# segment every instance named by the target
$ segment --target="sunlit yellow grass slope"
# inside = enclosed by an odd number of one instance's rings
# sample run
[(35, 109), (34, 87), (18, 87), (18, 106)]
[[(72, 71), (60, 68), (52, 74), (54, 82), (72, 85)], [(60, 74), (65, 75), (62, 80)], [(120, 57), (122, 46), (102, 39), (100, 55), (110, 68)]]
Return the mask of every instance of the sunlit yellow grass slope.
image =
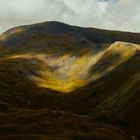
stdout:
[(140, 50), (140, 46), (138, 45), (122, 42), (115, 42), (115, 43), (105, 50), (101, 51), (96, 54), (91, 52), (93, 51), (91, 50), (86, 51), (86, 53), (81, 53), (83, 54), (79, 55), (75, 53), (68, 53), (61, 55), (56, 54), (42, 53), (35, 54), (31, 53), (21, 54), (17, 54), (11, 55), (5, 58), (6, 59), (24, 59), (24, 63), (22, 65), (22, 70), (26, 77), (32, 82), (38, 86), (47, 88), (61, 92), (66, 93), (68, 93), (86, 85), (87, 84), (101, 77), (110, 71), (136, 54), (136, 51)]

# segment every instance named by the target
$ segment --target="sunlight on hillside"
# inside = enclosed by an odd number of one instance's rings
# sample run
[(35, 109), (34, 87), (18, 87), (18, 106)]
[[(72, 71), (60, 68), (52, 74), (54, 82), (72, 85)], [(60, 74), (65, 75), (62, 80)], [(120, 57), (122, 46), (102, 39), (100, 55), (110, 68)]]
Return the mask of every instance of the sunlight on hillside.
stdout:
[(33, 56), (30, 54), (17, 54), (9, 56), (7, 58), (11, 59), (24, 58), (31, 58)]
[(97, 54), (92, 53), (92, 49), (87, 51), (81, 55), (69, 53), (58, 55), (60, 54), (51, 54), (53, 55), (42, 53), (35, 53), (17, 54), (11, 55), (5, 58), (6, 59), (24, 59), (23, 63), (21, 60), (22, 67), (22, 70), (26, 77), (35, 84), (40, 87), (48, 88), (54, 90), (64, 93), (68, 93), (86, 85), (91, 82), (96, 80), (115, 68), (116, 67), (130, 58), (135, 55), (136, 51), (140, 49), (139, 45), (130, 44), (122, 42), (115, 42), (115, 43), (105, 50), (101, 51)]
[(68, 93), (79, 88), (80, 87), (81, 87), (87, 84), (87, 81), (86, 80), (82, 80), (74, 78), (70, 78), (63, 81), (56, 79), (52, 77), (50, 77), (46, 80), (42, 79), (32, 75), (33, 76), (29, 76), (30, 79), (36, 82), (37, 85), (41, 87), (47, 88), (58, 91), (64, 93)]
[(7, 35), (6, 33), (1, 35), (0, 36), (0, 41), (4, 41), (8, 39), (8, 37), (12, 35), (20, 32), (24, 30), (21, 28), (16, 28), (16, 29), (9, 31)]
[(138, 45), (133, 44), (129, 43), (125, 42), (127, 43), (123, 42), (117, 42), (113, 44), (112, 44), (110, 48), (108, 49), (110, 52), (111, 53), (115, 51), (116, 52), (120, 54), (121, 56), (119, 63), (121, 63), (132, 57), (136, 52), (138, 50), (140, 50), (140, 46)]

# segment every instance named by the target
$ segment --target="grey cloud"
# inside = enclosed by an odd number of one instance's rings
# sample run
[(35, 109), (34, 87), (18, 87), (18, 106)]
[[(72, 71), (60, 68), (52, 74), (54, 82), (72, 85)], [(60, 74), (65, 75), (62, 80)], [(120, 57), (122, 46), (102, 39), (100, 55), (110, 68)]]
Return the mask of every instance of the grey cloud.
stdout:
[(37, 22), (41, 22), (49, 20), (54, 20), (63, 21), (66, 17), (69, 18), (69, 17), (74, 15), (75, 14), (73, 10), (66, 5), (63, 1), (53, 0), (0, 0), (0, 32), (12, 27), (24, 24), (29, 24)]
[(75, 19), (76, 24), (84, 26), (90, 26), (100, 28), (111, 29), (118, 30), (122, 30), (131, 31), (140, 32), (140, 7), (139, 9), (140, 1), (138, 0), (113, 0), (109, 2), (101, 2), (103, 1), (98, 2), (97, 0), (87, 0), (89, 1), (81, 0), (66, 0), (64, 1), (68, 4), (69, 3), (78, 13), (77, 17), (74, 17)]

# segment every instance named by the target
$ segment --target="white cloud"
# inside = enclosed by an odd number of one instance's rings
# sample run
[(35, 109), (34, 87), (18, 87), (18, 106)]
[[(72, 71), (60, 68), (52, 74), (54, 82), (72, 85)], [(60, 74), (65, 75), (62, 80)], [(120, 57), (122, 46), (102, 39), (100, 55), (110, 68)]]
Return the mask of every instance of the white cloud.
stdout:
[(19, 25), (24, 24), (28, 24), (50, 20), (56, 20), (76, 25), (83, 26), (88, 26), (92, 27), (109, 29), (126, 30), (131, 31), (140, 32), (140, 10), (139, 6), (140, 4), (140, 0), (108, 0), (110, 1), (104, 0), (51, 0), (0, 0), (0, 32), (7, 30), (9, 28)]

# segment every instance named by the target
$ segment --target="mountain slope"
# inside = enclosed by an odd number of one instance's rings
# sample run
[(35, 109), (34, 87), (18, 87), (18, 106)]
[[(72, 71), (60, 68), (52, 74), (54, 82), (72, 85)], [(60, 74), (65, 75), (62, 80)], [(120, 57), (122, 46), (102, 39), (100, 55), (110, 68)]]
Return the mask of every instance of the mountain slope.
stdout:
[[(67, 45), (69, 45), (68, 42), (70, 42), (76, 44), (76, 43), (81, 45), (82, 43), (85, 44), (92, 43), (99, 44), (112, 43), (116, 41), (121, 41), (135, 43), (139, 44), (140, 43), (139, 38), (139, 33), (131, 33), (127, 32), (111, 31), (103, 30), (92, 28), (83, 28), (75, 26), (71, 26), (63, 23), (57, 22), (50, 22), (52, 21), (38, 24), (22, 26), (16, 27), (5, 32), (5, 34), (4, 32), (0, 38), (0, 42), (5, 45), (8, 46), (23, 45), (29, 43), (33, 40), (40, 40), (44, 39), (47, 40), (47, 38), (50, 39), (50, 43), (51, 41), (51, 37), (57, 39), (59, 39), (59, 43), (61, 43), (65, 41), (66, 38), (68, 40)], [(53, 40), (55, 44), (56, 45), (58, 43)]]
[(94, 80), (98, 79), (122, 63), (126, 61), (132, 57), (136, 54), (136, 52), (140, 50), (140, 47), (137, 45), (120, 42), (116, 42), (109, 47), (105, 50), (95, 54), (93, 50), (87, 48), (85, 51), (85, 48), (80, 50), (77, 54), (74, 51), (70, 53), (66, 53), (60, 54), (56, 53), (51, 55), (48, 53), (34, 53), (18, 54), (11, 55), (3, 59), (20, 60), (22, 61), (23, 59), (28, 62), (26, 63), (24, 62), (20, 64), (21, 66), (20, 70), (24, 75), (26, 77), (38, 86), (66, 93), (70, 92), (87, 84)]
[(140, 115), (140, 103), (139, 99), (140, 87), (140, 45), (135, 45), (140, 43), (140, 34), (136, 33), (132, 33), (112, 31), (108, 31), (91, 28), (83, 28), (72, 26), (57, 22), (47, 22), (38, 24), (18, 27), (11, 29), (0, 36), (0, 75), (1, 79), (0, 86), (0, 125), (0, 138), (5, 139), (36, 139), (40, 140), (47, 139), (89, 139), (112, 140), (116, 139), (119, 140), (135, 140), (140, 137), (140, 123), (139, 119)]

